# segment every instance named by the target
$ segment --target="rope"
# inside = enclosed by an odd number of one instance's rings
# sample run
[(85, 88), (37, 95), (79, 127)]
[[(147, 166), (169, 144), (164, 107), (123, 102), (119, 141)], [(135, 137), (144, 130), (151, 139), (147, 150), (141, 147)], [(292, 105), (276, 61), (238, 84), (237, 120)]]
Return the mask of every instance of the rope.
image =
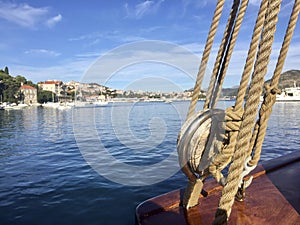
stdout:
[(276, 94), (281, 92), (278, 89), (279, 80), (283, 67), (287, 54), (288, 50), (296, 25), (298, 17), (300, 6), (300, 0), (296, 0), (290, 17), (289, 23), (280, 52), (278, 59), (272, 79), (271, 84), (266, 86), (266, 93), (259, 113), (260, 117), (257, 123), (259, 128), (256, 135), (255, 147), (255, 151), (252, 160), (248, 163), (251, 165), (256, 165), (259, 161), (262, 148), (262, 143), (263, 143), (267, 127), (268, 120), (272, 112), (272, 107), (276, 101)]
[(247, 57), (242, 76), (236, 100), (234, 110), (238, 111), (242, 109), (243, 107), (245, 97), (248, 84), (251, 74), (256, 57), (258, 47), (264, 22), (265, 22), (265, 17), (268, 5), (268, 1), (262, 1), (260, 7), (252, 37)]
[(235, 195), (236, 195), (241, 174), (243, 170), (243, 165), (246, 158), (253, 127), (255, 124), (255, 120), (264, 81), (264, 77), (267, 71), (267, 66), (269, 62), (273, 40), (274, 40), (274, 34), (276, 30), (276, 25), (281, 1), (270, 1), (268, 9), (260, 46), (258, 52), (251, 83), (245, 107), (243, 118), (237, 140), (237, 143), (233, 157), (233, 161), (230, 166), (225, 186), (222, 191), (222, 195), (220, 200), (218, 209), (215, 216), (214, 225), (226, 224), (231, 212), (231, 208), (233, 204)]
[(220, 147), (223, 149), (219, 149), (219, 154), (216, 155), (212, 161), (209, 166), (209, 170), (210, 174), (216, 179), (217, 183), (218, 181), (221, 185), (225, 185), (225, 183), (222, 172), (221, 172), (230, 162), (232, 158), (234, 152), (240, 126), (243, 113), (243, 109), (240, 110), (242, 111), (235, 111), (233, 107), (229, 107), (231, 108), (226, 109), (225, 114), (225, 128), (221, 128), (220, 130), (225, 131), (224, 137), (222, 139), (228, 144), (226, 144)]
[(188, 112), (187, 117), (187, 119), (191, 117), (195, 112), (195, 110), (199, 95), (202, 83), (206, 69), (209, 57), (213, 43), (215, 36), (219, 23), (225, 1), (226, 0), (219, 0), (216, 6), (216, 7), (213, 18), (208, 36), (206, 42), (205, 48), (202, 57), (201, 62), (197, 76), (197, 78), (193, 91), (193, 93)]
[(206, 98), (203, 109), (208, 109), (213, 92), (215, 86), (216, 80), (219, 75), (220, 68), (223, 67), (224, 59), (227, 56), (228, 52), (228, 45), (232, 36), (231, 35), (234, 26), (234, 22), (236, 17), (240, 1), (238, 0), (234, 0), (231, 11), (226, 27), (220, 47), (218, 53), (214, 66), (213, 72), (211, 76), (210, 82), (207, 93)]
[(233, 31), (230, 42), (228, 48), (228, 52), (225, 57), (224, 62), (220, 71), (220, 74), (217, 85), (215, 89), (213, 97), (211, 103), (211, 108), (215, 108), (219, 97), (228, 67), (233, 51), (237, 38), (238, 34), (240, 30), (241, 26), (248, 4), (249, 0), (243, 0), (240, 7), (235, 23), (233, 30)]
[[(235, 106), (226, 110), (226, 116), (225, 120), (227, 126), (234, 121), (241, 121), (244, 112), (243, 107), (244, 100), (249, 81), (256, 57), (258, 47), (261, 36), (263, 26), (268, 5), (268, 1), (262, 1), (258, 14), (253, 33), (249, 49), (248, 54), (244, 68), (235, 104)], [(213, 177), (219, 182), (220, 182), (223, 176), (221, 172), (230, 162), (236, 145), (236, 141), (238, 133), (238, 130), (234, 130), (226, 129), (228, 133), (228, 140), (229, 144), (225, 146), (210, 164), (209, 170)], [(234, 114), (236, 114), (234, 118)]]
[[(219, 140), (211, 143), (214, 147), (209, 149), (218, 150), (219, 152), (212, 160), (207, 171), (207, 165), (203, 165), (200, 170), (198, 166), (201, 164), (198, 158), (194, 158), (193, 165), (193, 169), (189, 166), (186, 152), (178, 152), (181, 159), (180, 166), (190, 181), (195, 181), (197, 178), (196, 172), (202, 177), (201, 173), (206, 171), (206, 175), (212, 174), (218, 182), (224, 186), (217, 210), (215, 216), (214, 225), (221, 225), (226, 224), (231, 212), (232, 205), (240, 183), (243, 177), (244, 164), (249, 156), (254, 155), (249, 163), (251, 168), (257, 164), (261, 153), (262, 145), (266, 132), (268, 120), (272, 111), (272, 107), (276, 100), (276, 94), (280, 92), (278, 89), (278, 85), (283, 66), (296, 24), (300, 8), (300, 0), (295, 0), (294, 5), (273, 76), (270, 84), (265, 86), (266, 90), (264, 100), (259, 111), (259, 119), (255, 122), (257, 114), (261, 95), (272, 49), (278, 16), (280, 10), (281, 0), (262, 0), (254, 29), (235, 104), (236, 105), (225, 110), (225, 122), (219, 121), (215, 125), (222, 130), (224, 129), (226, 133), (215, 133), (211, 140)], [(240, 6), (240, 0), (234, 0), (230, 14), (216, 60), (210, 82), (204, 106), (204, 111), (199, 111), (199, 119), (203, 112), (207, 109), (215, 107), (219, 97), (222, 86), (233, 50), (249, 0), (243, 0)], [(187, 129), (195, 116), (195, 110), (208, 59), (224, 5), (224, 1), (219, 0), (215, 12), (200, 65), (194, 90), (188, 113), (187, 120), (179, 134), (178, 140), (182, 139), (182, 132)], [(220, 172), (231, 162), (226, 180)], [(245, 97), (251, 74), (252, 75), (245, 107), (243, 107)], [(181, 151), (180, 146), (186, 147), (188, 143), (183, 141), (179, 147), (178, 151)], [(201, 157), (207, 153), (201, 152)], [(197, 126), (193, 125), (193, 129), (197, 129)]]

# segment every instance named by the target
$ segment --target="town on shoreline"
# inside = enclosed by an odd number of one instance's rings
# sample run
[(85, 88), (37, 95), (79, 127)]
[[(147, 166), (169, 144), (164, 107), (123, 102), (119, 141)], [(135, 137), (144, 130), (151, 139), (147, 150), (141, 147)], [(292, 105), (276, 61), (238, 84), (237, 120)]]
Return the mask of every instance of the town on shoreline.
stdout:
[[(22, 108), (31, 105), (60, 108), (64, 109), (76, 106), (92, 106), (90, 105), (102, 106), (106, 105), (110, 102), (164, 102), (169, 103), (175, 101), (189, 101), (193, 93), (193, 88), (179, 92), (144, 91), (126, 90), (118, 90), (96, 83), (83, 83), (75, 81), (64, 82), (60, 80), (48, 80), (39, 82), (35, 84), (31, 81), (20, 75), (14, 76), (10, 75), (8, 67), (5, 67), (4, 70), (0, 69), (0, 109)], [(279, 86), (281, 89), (292, 86), (294, 82), (300, 83), (300, 70), (291, 70), (282, 74)], [(221, 100), (234, 100), (238, 91), (238, 87), (231, 88), (223, 88)], [(206, 92), (202, 90), (201, 91), (197, 99), (202, 100), (206, 99)]]
[[(10, 75), (7, 66), (5, 69), (0, 71), (0, 101), (2, 108), (8, 108), (17, 107), (21, 108), (27, 106), (33, 105), (52, 106), (60, 106), (65, 105), (72, 106), (76, 104), (79, 105), (89, 105), (93, 104), (98, 105), (104, 105), (109, 102), (157, 102), (162, 101), (166, 102), (190, 100), (193, 90), (192, 89), (179, 92), (144, 91), (140, 90), (139, 91), (131, 90), (118, 90), (102, 85), (95, 83), (83, 83), (75, 81), (64, 82), (60, 80), (48, 80), (39, 82), (36, 84), (22, 76), (19, 75), (15, 77)], [(200, 98), (205, 98), (205, 92), (201, 90)]]

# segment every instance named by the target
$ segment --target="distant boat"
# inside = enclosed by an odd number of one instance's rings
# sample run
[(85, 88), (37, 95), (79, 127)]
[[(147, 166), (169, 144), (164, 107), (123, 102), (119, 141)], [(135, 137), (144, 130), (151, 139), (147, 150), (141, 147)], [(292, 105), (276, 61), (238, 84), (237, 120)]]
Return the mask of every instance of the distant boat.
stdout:
[(30, 105), (23, 103), (21, 103), (16, 106), (17, 107), (22, 108), (27, 107)]
[(57, 108), (57, 109), (62, 110), (67, 110), (72, 108), (72, 106), (65, 104), (60, 104)]
[(92, 107), (93, 106), (91, 102), (81, 101), (76, 101), (72, 103), (72, 106), (76, 107), (74, 108), (79, 108)]
[(164, 101), (166, 102), (164, 103), (170, 103), (168, 104), (172, 103), (172, 100), (168, 99)]
[(300, 101), (300, 87), (292, 87), (288, 88), (285, 88), (282, 92), (281, 94), (276, 96), (276, 101), (278, 102), (295, 101)]
[[(294, 84), (294, 87), (291, 87), (283, 89), (281, 94), (277, 94), (276, 97), (276, 102), (295, 102), (300, 101), (300, 87), (296, 87), (296, 84)], [(262, 102), (264, 97), (262, 95), (260, 98), (260, 99)]]
[(0, 109), (9, 110), (17, 110), (22, 109), (28, 106), (27, 104), (21, 104), (11, 103), (13, 104), (7, 103), (5, 103), (1, 105)]
[(49, 102), (42, 104), (42, 107), (49, 108), (58, 108), (60, 105), (60, 103), (56, 102)]
[(96, 101), (92, 103), (96, 106), (104, 106), (108, 105), (108, 101)]

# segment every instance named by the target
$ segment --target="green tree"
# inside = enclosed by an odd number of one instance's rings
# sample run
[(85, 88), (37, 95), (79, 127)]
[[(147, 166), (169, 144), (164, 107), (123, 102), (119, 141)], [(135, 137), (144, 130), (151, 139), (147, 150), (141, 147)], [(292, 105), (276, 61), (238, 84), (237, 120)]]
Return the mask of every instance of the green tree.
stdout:
[(6, 66), (4, 70), (5, 73), (9, 75), (9, 70), (7, 66)]
[(35, 88), (38, 89), (38, 85), (33, 83), (31, 80), (27, 80), (26, 83), (26, 84)]
[(19, 99), (19, 91), (20, 85), (13, 80), (12, 79), (5, 82), (5, 87), (2, 93), (3, 95), (3, 101), (8, 102), (17, 102)]
[(41, 103), (52, 102), (54, 100), (53, 97), (55, 98), (52, 92), (50, 91), (38, 90), (37, 97), (38, 102)]
[(5, 85), (3, 81), (4, 80), (0, 80), (0, 102), (4, 101), (3, 100), (3, 92)]
[(26, 78), (22, 76), (19, 75), (15, 77), (17, 83), (22, 84), (20, 83), (26, 84), (27, 82)]
[(70, 93), (72, 100), (75, 100), (75, 91), (71, 91)]

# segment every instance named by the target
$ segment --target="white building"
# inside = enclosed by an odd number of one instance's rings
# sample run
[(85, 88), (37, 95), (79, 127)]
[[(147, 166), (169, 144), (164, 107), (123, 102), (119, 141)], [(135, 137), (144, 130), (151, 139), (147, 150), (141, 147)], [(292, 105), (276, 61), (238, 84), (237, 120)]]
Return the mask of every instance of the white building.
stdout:
[(20, 87), (20, 91), (23, 95), (23, 97), (22, 101), (26, 104), (30, 105), (32, 104), (36, 104), (37, 102), (37, 89), (31, 86), (27, 85), (23, 85)]
[(44, 82), (39, 82), (38, 85), (39, 88), (45, 91), (50, 91), (57, 95), (58, 96), (59, 96), (62, 90), (62, 88), (63, 82), (61, 81), (53, 80), (49, 80)]

